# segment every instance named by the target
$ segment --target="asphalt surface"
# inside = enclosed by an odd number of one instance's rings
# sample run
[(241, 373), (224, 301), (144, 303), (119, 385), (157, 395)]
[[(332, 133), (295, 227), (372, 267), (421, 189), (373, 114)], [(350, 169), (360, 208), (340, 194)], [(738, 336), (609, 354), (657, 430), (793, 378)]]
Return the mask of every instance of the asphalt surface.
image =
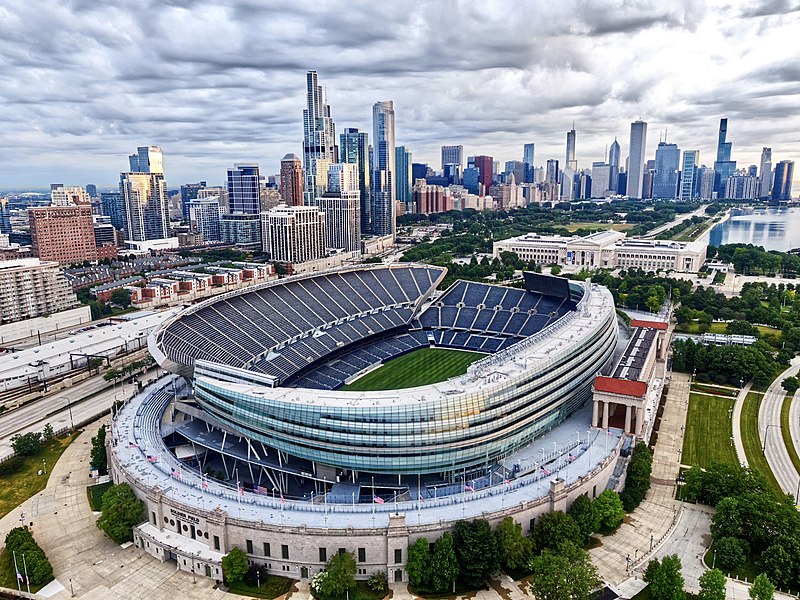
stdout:
[[(787, 377), (797, 375), (800, 370), (800, 357), (796, 357), (792, 362), (789, 368), (775, 378), (765, 394), (758, 415), (759, 434), (769, 466), (783, 491), (788, 494), (796, 495), (800, 486), (800, 477), (792, 462), (784, 442), (781, 427), (781, 407), (786, 393), (780, 383)], [(800, 417), (800, 409), (795, 397), (790, 414), (790, 422), (797, 422)], [(793, 427), (793, 438), (796, 449), (798, 446), (797, 427)]]

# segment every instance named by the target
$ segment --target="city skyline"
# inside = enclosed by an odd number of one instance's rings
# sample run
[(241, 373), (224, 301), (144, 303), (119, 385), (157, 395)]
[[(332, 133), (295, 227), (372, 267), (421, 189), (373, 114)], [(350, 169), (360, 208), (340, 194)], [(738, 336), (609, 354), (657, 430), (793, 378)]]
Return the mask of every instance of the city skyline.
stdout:
[[(371, 106), (380, 99), (392, 99), (397, 113), (396, 144), (406, 146), (418, 161), (439, 168), (441, 145), (463, 145), (465, 155), (490, 155), (503, 162), (522, 159), (523, 143), (536, 143), (536, 166), (565, 156), (564, 136), (575, 121), (578, 168), (590, 168), (615, 137), (623, 142), (621, 163), (628, 155), (628, 125), (640, 117), (652, 132), (644, 156), (654, 157), (657, 131), (669, 130), (668, 142), (700, 151), (700, 164), (713, 165), (720, 117), (729, 119), (728, 138), (739, 167), (759, 163), (762, 146), (772, 147), (773, 163), (800, 158), (795, 111), (800, 89), (792, 32), (800, 20), (800, 4), (772, 1), (737, 8), (712, 2), (663, 5), (650, 1), (623, 10), (616, 3), (557, 6), (568, 19), (553, 19), (556, 6), (492, 3), (458, 11), (423, 2), (410, 11), (401, 6), (353, 6), (346, 21), (333, 7), (299, 3), (294, 9), (227, 7), (189, 1), (154, 13), (111, 7), (52, 7), (51, 11), (11, 1), (0, 13), (0, 70), (6, 83), (0, 97), (15, 110), (4, 111), (0, 155), (3, 189), (45, 188), (50, 181), (113, 188), (132, 146), (157, 145), (164, 149), (169, 186), (202, 179), (221, 184), (231, 163), (258, 162), (264, 174), (278, 173), (285, 153), (302, 154), (306, 70), (318, 71), (340, 132), (348, 126), (371, 132)], [(429, 40), (442, 11), (446, 10), (452, 26)], [(109, 23), (124, 23), (125, 36), (110, 36)], [(76, 41), (67, 49), (52, 42), (65, 36)], [(68, 84), (77, 94), (62, 94)], [(193, 36), (176, 35), (187, 28)], [(543, 20), (549, 27), (531, 27)]]

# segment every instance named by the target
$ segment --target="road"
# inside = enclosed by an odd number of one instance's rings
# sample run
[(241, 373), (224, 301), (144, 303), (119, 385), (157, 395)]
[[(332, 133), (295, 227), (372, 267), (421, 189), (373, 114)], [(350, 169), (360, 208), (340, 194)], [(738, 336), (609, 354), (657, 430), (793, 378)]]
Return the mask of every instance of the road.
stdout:
[(758, 420), (759, 434), (769, 466), (782, 489), (785, 493), (795, 495), (800, 487), (800, 476), (794, 466), (784, 443), (781, 428), (781, 407), (786, 393), (780, 383), (787, 377), (797, 375), (800, 370), (800, 357), (796, 357), (791, 363), (789, 368), (777, 376), (766, 392), (759, 411)]
[[(49, 422), (55, 431), (59, 430), (95, 417), (110, 408), (115, 399), (120, 400), (134, 392), (134, 384), (110, 386), (101, 376), (96, 376), (45, 398), (28, 404), (20, 408), (0, 415), (0, 460), (12, 453), (10, 439), (15, 434), (41, 430)], [(148, 373), (148, 380), (155, 380), (155, 370)]]
[(708, 205), (703, 205), (692, 212), (680, 215), (677, 218), (670, 222), (660, 226), (648, 232), (642, 237), (646, 239), (651, 238), (673, 227), (694, 216), (701, 216), (705, 214), (705, 210)]

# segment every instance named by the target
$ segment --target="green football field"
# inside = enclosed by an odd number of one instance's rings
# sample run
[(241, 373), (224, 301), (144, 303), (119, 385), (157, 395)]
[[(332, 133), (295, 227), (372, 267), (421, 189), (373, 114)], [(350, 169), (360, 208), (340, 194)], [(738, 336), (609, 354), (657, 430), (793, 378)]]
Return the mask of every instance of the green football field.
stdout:
[(468, 351), (433, 348), (422, 348), (393, 359), (348, 385), (339, 389), (350, 391), (370, 391), (399, 389), (431, 384), (465, 373), (470, 364), (486, 356), (486, 354)]

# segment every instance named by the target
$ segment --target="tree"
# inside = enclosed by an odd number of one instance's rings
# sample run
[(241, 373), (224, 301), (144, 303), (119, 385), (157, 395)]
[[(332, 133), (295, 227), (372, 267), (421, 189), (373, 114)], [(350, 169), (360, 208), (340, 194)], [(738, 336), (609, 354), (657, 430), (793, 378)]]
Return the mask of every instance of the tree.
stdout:
[(618, 493), (612, 490), (605, 490), (593, 502), (599, 518), (601, 530), (609, 532), (615, 530), (623, 521), (626, 514)]
[(711, 569), (703, 574), (699, 579), (700, 591), (699, 596), (699, 600), (724, 600), (726, 596), (726, 576), (718, 569)]
[(781, 384), (784, 389), (789, 393), (793, 393), (800, 389), (800, 380), (795, 376), (789, 376), (791, 377), (784, 378)]
[(15, 454), (21, 456), (33, 456), (39, 453), (42, 449), (41, 436), (39, 432), (30, 432), (25, 434), (17, 434), (11, 437), (11, 446)]
[(248, 571), (248, 561), (247, 556), (239, 547), (234, 547), (222, 558), (222, 567), (224, 579), (228, 585), (235, 585), (243, 580)]
[(649, 562), (643, 577), (644, 581), (649, 584), (650, 596), (653, 600), (684, 600), (685, 594), (683, 589), (684, 581), (681, 571), (681, 562), (677, 555), (671, 555), (663, 558), (663, 560), (654, 559)]
[(495, 532), (499, 554), (499, 561), (501, 566), (508, 571), (514, 571), (519, 569), (526, 565), (529, 560), (532, 553), (532, 543), (530, 539), (523, 535), (521, 524), (516, 522), (512, 517), (505, 517), (498, 525)]
[(97, 527), (101, 529), (114, 541), (121, 544), (132, 540), (132, 527), (143, 521), (145, 509), (143, 502), (137, 499), (129, 485), (125, 482), (109, 488), (102, 497), (102, 513), (97, 522)]
[(47, 423), (44, 428), (42, 432), (42, 438), (45, 443), (50, 442), (55, 436), (53, 428), (51, 424)]
[(36, 585), (43, 585), (53, 579), (53, 569), (43, 550), (37, 544), (29, 529), (22, 527), (13, 528), (6, 536), (5, 541), (7, 556), (16, 553), (18, 557), (25, 555), (25, 567), (31, 582)]
[(431, 559), (429, 544), (426, 538), (418, 538), (414, 543), (409, 546), (408, 553), (407, 570), (411, 586), (417, 589), (427, 588), (430, 585), (431, 573), (430, 565)]
[(456, 554), (458, 560), (460, 580), (470, 588), (482, 587), (499, 568), (499, 555), (496, 538), (487, 520), (481, 519), (473, 521), (458, 521), (455, 526), (453, 534)]
[(560, 544), (566, 542), (572, 542), (580, 546), (583, 542), (583, 536), (578, 525), (572, 517), (560, 511), (555, 511), (543, 515), (539, 517), (532, 532), (532, 538), (535, 552), (540, 552), (545, 549), (557, 549)]
[(753, 600), (773, 600), (775, 588), (766, 573), (761, 573), (756, 577), (752, 586), (749, 591), (749, 597)]
[(127, 308), (131, 303), (131, 292), (127, 289), (121, 288), (113, 291), (110, 298), (111, 302), (120, 306)]
[(320, 592), (323, 597), (328, 600), (339, 600), (345, 598), (347, 591), (355, 587), (355, 576), (357, 568), (355, 555), (351, 552), (340, 552), (331, 557), (325, 565), (325, 571), (327, 575), (322, 581)]
[(650, 478), (652, 467), (652, 456), (649, 449), (645, 443), (639, 442), (634, 448), (627, 470), (625, 486), (620, 496), (625, 512), (632, 512), (644, 498), (650, 487)]
[(589, 537), (600, 528), (600, 518), (594, 505), (586, 494), (582, 494), (575, 499), (569, 509), (567, 514), (572, 517), (578, 526), (584, 539), (584, 542), (588, 541)]
[(539, 600), (585, 600), (591, 597), (591, 593), (601, 585), (597, 572), (586, 551), (570, 542), (563, 544), (559, 552), (547, 549), (530, 561), (530, 567), (533, 575), (531, 583), (533, 590), (533, 595)]
[(105, 425), (101, 425), (96, 436), (91, 438), (92, 446), (90, 457), (91, 461), (91, 466), (98, 470), (102, 475), (108, 472), (107, 462), (107, 457), (105, 445), (106, 433)]
[(729, 571), (735, 571), (745, 564), (749, 551), (749, 544), (744, 540), (729, 536), (727, 537), (722, 537), (714, 541), (715, 563)]
[(455, 552), (454, 539), (450, 532), (445, 532), (435, 543), (430, 565), (431, 579), (433, 590), (440, 593), (448, 591), (453, 584), (459, 572), (459, 566)]

